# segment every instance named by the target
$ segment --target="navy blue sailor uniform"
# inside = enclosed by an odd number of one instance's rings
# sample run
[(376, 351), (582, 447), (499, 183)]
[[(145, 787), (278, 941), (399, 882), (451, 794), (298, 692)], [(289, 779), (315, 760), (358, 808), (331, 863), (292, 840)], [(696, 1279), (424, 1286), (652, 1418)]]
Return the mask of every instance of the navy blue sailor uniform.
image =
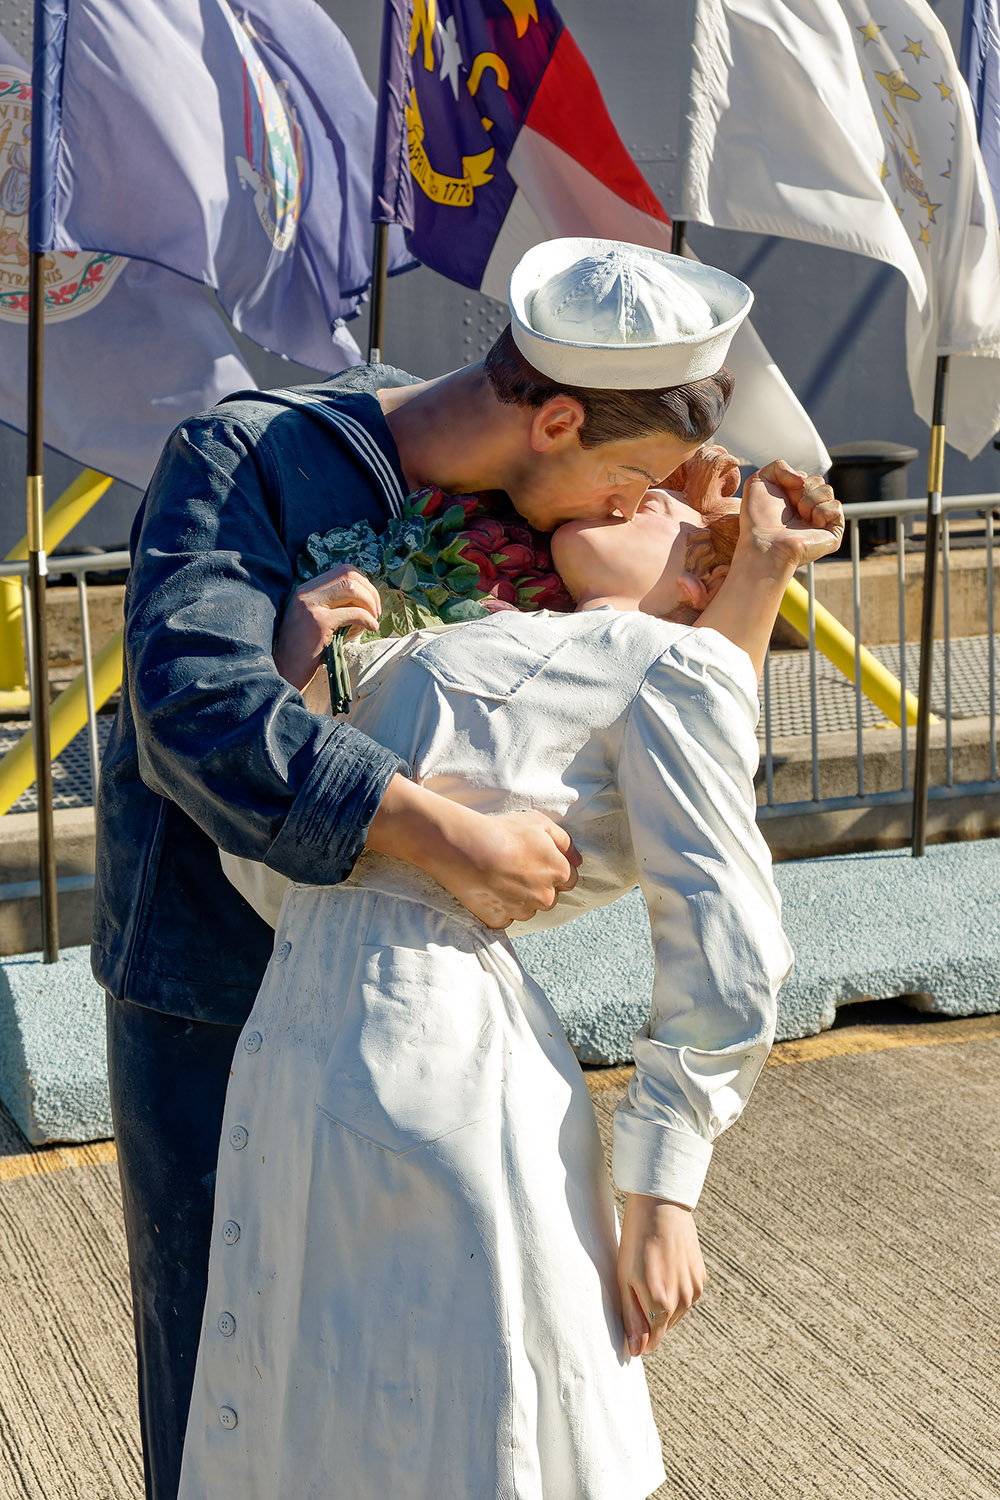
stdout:
[(109, 1071), (133, 1293), (147, 1500), (174, 1500), (204, 1298), (220, 1129), (232, 1052), (270, 957), (273, 933), (221, 874), (218, 850), (260, 860), (294, 880), (331, 885), (350, 873), (399, 758), (349, 726), (311, 713), (273, 666), (273, 640), (299, 552), (309, 533), (367, 518), (378, 530), (401, 506), (407, 489), (395, 446), (374, 391), (415, 379), (387, 366), (354, 369), (325, 383), (282, 391), (241, 393), (180, 425), (168, 441), (132, 528), (132, 566), (125, 601), (125, 660), (121, 702), (104, 758), (98, 801), (93, 970), (107, 993)]

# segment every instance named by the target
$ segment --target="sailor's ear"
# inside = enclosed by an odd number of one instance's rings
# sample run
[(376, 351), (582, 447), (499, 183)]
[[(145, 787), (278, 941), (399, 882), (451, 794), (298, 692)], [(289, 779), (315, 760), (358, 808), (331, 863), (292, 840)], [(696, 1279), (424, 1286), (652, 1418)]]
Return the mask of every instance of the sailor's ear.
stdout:
[(563, 441), (576, 438), (585, 421), (585, 411), (580, 401), (562, 392), (549, 398), (533, 414), (529, 430), (531, 446), (537, 452), (545, 451)]

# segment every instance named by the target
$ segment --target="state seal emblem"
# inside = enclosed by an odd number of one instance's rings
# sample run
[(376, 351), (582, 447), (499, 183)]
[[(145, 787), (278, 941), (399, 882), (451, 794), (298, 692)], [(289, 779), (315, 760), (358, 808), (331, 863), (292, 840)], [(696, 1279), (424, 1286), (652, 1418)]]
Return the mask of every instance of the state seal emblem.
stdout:
[[(32, 91), (28, 74), (17, 67), (0, 64), (0, 321), (26, 323), (28, 318), (28, 212)], [(112, 254), (87, 251), (51, 251), (44, 256), (45, 322), (63, 321), (79, 316), (101, 302), (128, 261)]]
[(239, 19), (224, 4), (223, 9), (239, 47), (243, 61), (245, 156), (236, 157), (236, 165), (241, 185), (252, 192), (254, 205), (262, 226), (277, 250), (286, 251), (294, 240), (298, 225), (302, 199), (303, 171), (303, 141), (302, 132), (291, 106), (278, 83), (273, 80), (253, 45), (253, 33), (248, 21)]

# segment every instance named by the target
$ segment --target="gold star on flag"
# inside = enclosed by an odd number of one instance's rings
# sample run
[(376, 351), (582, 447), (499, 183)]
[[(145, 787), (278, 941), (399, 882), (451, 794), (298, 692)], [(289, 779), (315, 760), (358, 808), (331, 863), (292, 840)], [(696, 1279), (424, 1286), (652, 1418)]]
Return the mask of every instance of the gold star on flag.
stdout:
[(531, 20), (538, 21), (536, 0), (503, 0), (504, 4), (511, 14), (515, 22), (517, 38), (523, 37)]
[(949, 158), (947, 170), (940, 173), (943, 178), (950, 178), (952, 169), (952, 159)]
[(906, 39), (907, 45), (902, 51), (909, 53), (914, 57), (915, 61), (919, 62), (922, 57), (928, 56), (922, 45), (922, 41), (918, 40), (915, 41), (907, 36)]
[(926, 246), (929, 246), (930, 242), (930, 234), (929, 225), (921, 225), (918, 237), (921, 242)]
[(870, 20), (865, 27), (857, 27), (863, 39), (864, 45), (871, 41), (877, 41), (879, 37), (879, 33), (885, 28)]
[(879, 169), (880, 182), (884, 183), (890, 174), (887, 161), (884, 159)]
[(953, 91), (949, 85), (943, 79), (935, 82), (935, 85), (939, 90), (941, 100), (951, 101), (953, 98)]

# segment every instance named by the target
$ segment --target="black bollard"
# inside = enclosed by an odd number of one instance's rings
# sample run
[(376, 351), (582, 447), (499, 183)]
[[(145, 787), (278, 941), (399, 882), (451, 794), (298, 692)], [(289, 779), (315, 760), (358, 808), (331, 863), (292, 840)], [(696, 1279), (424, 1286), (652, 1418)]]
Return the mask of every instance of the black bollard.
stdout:
[[(829, 448), (832, 464), (827, 478), (841, 503), (869, 503), (890, 502), (907, 498), (907, 467), (918, 455), (918, 450), (910, 446), (881, 440), (869, 440), (842, 444)], [(889, 515), (859, 521), (859, 539), (862, 556), (878, 546), (896, 541), (895, 517)], [(904, 534), (908, 535), (912, 529), (912, 517), (904, 521)], [(850, 548), (845, 536), (844, 550)]]

